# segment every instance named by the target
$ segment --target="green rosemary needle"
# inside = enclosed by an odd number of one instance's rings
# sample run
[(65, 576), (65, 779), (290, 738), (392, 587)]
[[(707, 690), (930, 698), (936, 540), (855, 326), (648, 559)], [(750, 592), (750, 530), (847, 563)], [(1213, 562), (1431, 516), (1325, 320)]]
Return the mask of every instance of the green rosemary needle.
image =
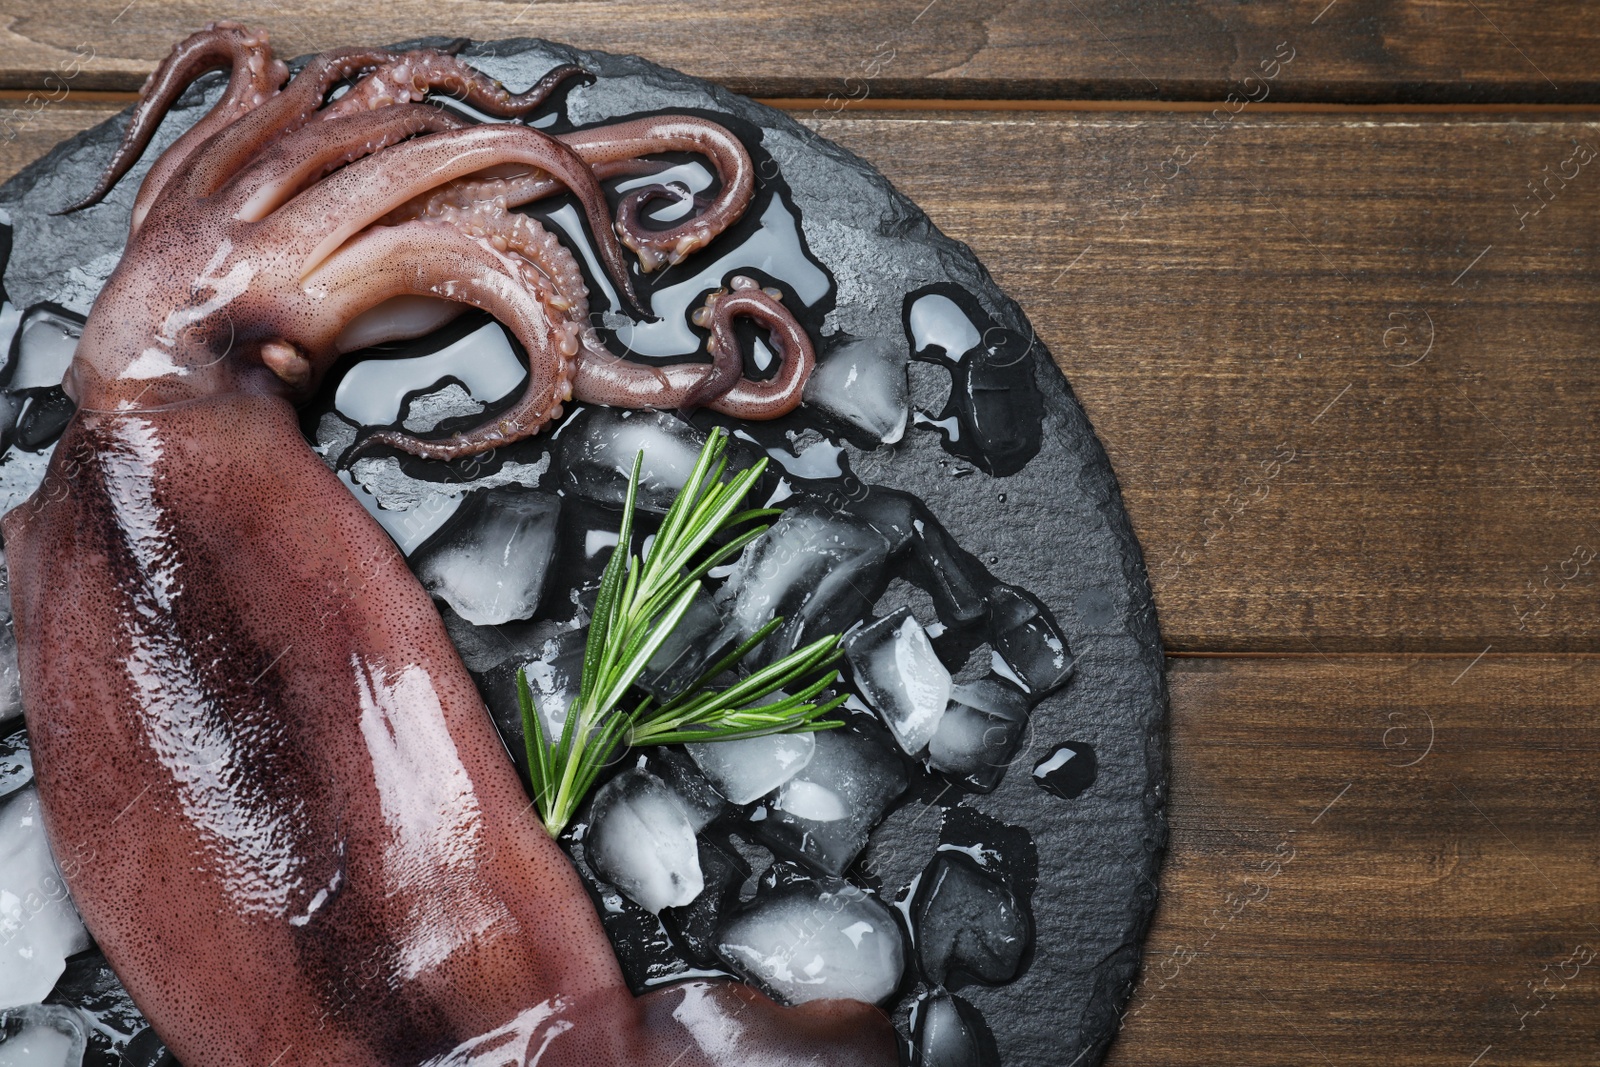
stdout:
[[(747, 494), (766, 466), (765, 458), (725, 481), (728, 434), (715, 428), (642, 558), (631, 551), (631, 539), (643, 452), (636, 458), (629, 481), (617, 545), (603, 573), (588, 632), (578, 697), (568, 710), (559, 739), (547, 737), (523, 669), (517, 671), (516, 682), (535, 802), (546, 830), (555, 838), (569, 824), (594, 782), (619, 747), (730, 740), (780, 733), (818, 731), (840, 724), (819, 718), (843, 704), (844, 695), (816, 702), (839, 677), (830, 667), (840, 656), (840, 636), (822, 637), (720, 691), (709, 687), (778, 628), (783, 619), (775, 618), (714, 664), (681, 693), (659, 705), (647, 695), (629, 710), (622, 709), (641, 672), (682, 620), (709, 570), (732, 557), (768, 528), (765, 523), (778, 509), (739, 510)], [(770, 704), (761, 701), (799, 682), (800, 688)], [(707, 550), (714, 537), (736, 530), (731, 537)]]

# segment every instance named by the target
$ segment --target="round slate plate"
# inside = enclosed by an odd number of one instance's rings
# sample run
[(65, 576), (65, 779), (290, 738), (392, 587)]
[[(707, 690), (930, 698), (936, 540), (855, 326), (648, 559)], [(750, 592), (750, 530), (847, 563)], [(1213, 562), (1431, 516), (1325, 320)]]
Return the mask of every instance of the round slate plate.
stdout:
[[(728, 253), (722, 273), (752, 272), (781, 288), (828, 358), (853, 338), (894, 347), (909, 364), (912, 420), (898, 443), (879, 446), (859, 428), (803, 410), (790, 419), (749, 429), (793, 492), (844, 512), (879, 485), (914, 493), (959, 544), (974, 572), (1033, 594), (1077, 661), (1074, 677), (1036, 706), (1020, 750), (997, 788), (986, 795), (954, 784), (903, 756), (912, 787), (880, 825), (849, 876), (909, 910), (917, 879), (941, 845), (991, 855), (1000, 876), (1031, 911), (1035, 937), (1020, 976), (1005, 986), (950, 982), (983, 1020), (1002, 1064), (1097, 1064), (1114, 1034), (1137, 968), (1165, 838), (1165, 690), (1160, 642), (1141, 557), (1107, 459), (1070, 389), (1017, 305), (1001, 292), (967, 247), (944, 236), (870, 165), (770, 108), (637, 58), (577, 51), (543, 41), (513, 40), (471, 46), (464, 55), (512, 88), (530, 84), (556, 63), (577, 62), (595, 74), (550, 108), (556, 128), (590, 125), (640, 113), (687, 111), (719, 117), (744, 138), (757, 162), (762, 188), (746, 219), (683, 269), (694, 271)], [(120, 116), (68, 141), (0, 188), (11, 244), (2, 280), (11, 306), (70, 321), (86, 312), (123, 248), (131, 199), (149, 163), (220, 94), (221, 76), (209, 76), (181, 99), (140, 164), (99, 206), (67, 217), (49, 215), (83, 194), (107, 159), (127, 119)], [(343, 452), (359, 428), (335, 412), (331, 385), (307, 418), (307, 430), (383, 518), (405, 509), (451, 514), (468, 491), (497, 484), (554, 490), (562, 474), (562, 454), (547, 436), (470, 469), (438, 469), (390, 455), (351, 464)], [(64, 412), (59, 398), (35, 389), (0, 458), (0, 509), (13, 506), (36, 486)], [(1030, 772), (1069, 742), (1081, 768), (1092, 759), (1098, 770), (1054, 795)], [(963, 643), (946, 635), (935, 643), (959, 680), (984, 673), (989, 651), (981, 635)], [(457, 411), (435, 381), (402, 397), (406, 413)], [(930, 991), (913, 966), (892, 1006), (903, 1033), (913, 1004)], [(470, 667), (490, 687), (472, 627), (445, 611)], [(879, 616), (903, 602), (926, 618), (927, 601), (896, 582), (873, 606)], [(407, 543), (414, 566), (453, 528), (442, 519)], [(929, 340), (963, 334), (962, 318), (980, 341), (967, 352), (944, 352)], [(679, 278), (651, 279), (659, 312)], [(16, 376), (18, 344), (12, 343), (0, 384)], [(924, 305), (923, 323), (911, 322), (919, 298), (942, 297)]]

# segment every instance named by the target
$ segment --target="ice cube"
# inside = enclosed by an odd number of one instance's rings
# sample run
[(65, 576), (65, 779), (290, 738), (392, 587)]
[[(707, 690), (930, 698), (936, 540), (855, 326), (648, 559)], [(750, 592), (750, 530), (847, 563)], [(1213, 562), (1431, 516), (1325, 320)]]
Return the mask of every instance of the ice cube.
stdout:
[(950, 702), (929, 745), (929, 766), (959, 779), (981, 792), (991, 792), (999, 783), (1012, 759), (1026, 727), (1030, 706), (1027, 696), (1014, 686), (995, 676), (952, 687)]
[(589, 831), (588, 824), (579, 822), (562, 835), (580, 879), (594, 904), (600, 922), (616, 952), (617, 961), (631, 990), (638, 995), (663, 983), (683, 977), (694, 968), (675, 944), (660, 917), (619, 892), (616, 887), (595, 873), (584, 839)]
[(598, 791), (593, 802), (590, 833), (587, 839), (588, 854), (596, 872), (631, 899), (652, 913), (689, 904), (704, 888), (694, 829), (682, 804), (662, 780), (642, 769), (632, 768), (616, 776)]
[(82, 320), (74, 315), (60, 313), (48, 306), (36, 306), (18, 316), (7, 302), (0, 314), (0, 328), (8, 319), (13, 326), (20, 321), (15, 338), (5, 348), (17, 354), (0, 403), (0, 446), (11, 442), (24, 451), (41, 451), (60, 435), (75, 408), (61, 387), (62, 377), (73, 356), (82, 330)]
[(913, 757), (921, 752), (935, 733), (950, 697), (951, 676), (935, 653), (927, 633), (906, 607), (848, 635), (843, 644), (855, 679), (867, 701), (880, 714), (904, 750)]
[(1043, 404), (1034, 377), (1039, 357), (1031, 331), (1026, 337), (993, 321), (968, 292), (951, 288), (948, 293), (929, 293), (913, 300), (907, 309), (907, 322), (916, 361), (936, 363), (951, 371), (951, 390), (937, 418), (918, 410), (916, 423), (940, 430), (947, 451), (973, 462), (992, 475), (1003, 477), (1016, 473), (1040, 450), (1043, 432)]
[[(479, 627), (465, 621), (446, 605), (440, 605), (439, 613), (450, 639), (469, 671), (476, 675), (487, 673), (526, 649), (518, 646), (518, 640), (507, 635), (508, 627)], [(541, 637), (558, 628), (541, 620), (533, 623), (519, 624), (518, 629), (538, 630)], [(535, 643), (527, 647), (538, 647)]]
[(0, 799), (17, 791), (32, 781), (33, 773), (28, 733), (19, 725), (0, 739)]
[(908, 783), (901, 761), (875, 741), (845, 728), (817, 732), (815, 753), (807, 767), (778, 790), (765, 816), (753, 824), (756, 832), (769, 843), (830, 875), (841, 876), (865, 846), (870, 832)]
[(750, 873), (740, 887), (739, 899), (746, 903), (754, 899), (760, 880), (765, 877), (775, 864), (775, 858), (771, 850), (752, 840), (747, 840), (738, 834), (729, 834), (726, 839), (729, 846)]
[[(593, 606), (601, 575), (619, 541), (620, 513), (567, 493), (563, 500), (556, 554), (548, 572), (544, 614), (553, 618), (572, 617), (581, 609), (585, 621)], [(634, 551), (640, 548), (640, 539), (636, 530)]]
[(705, 884), (704, 891), (686, 906), (663, 909), (661, 916), (663, 923), (670, 931), (678, 948), (701, 968), (720, 966), (717, 932), (730, 907), (736, 902), (736, 894), (750, 872), (749, 867), (733, 852), (701, 839), (698, 846), (699, 862)]
[(20, 690), (20, 671), (18, 663), (16, 642), (12, 623), (9, 618), (0, 623), (0, 723), (20, 717), (23, 711)]
[(867, 486), (858, 499), (848, 499), (843, 506), (848, 512), (866, 522), (885, 538), (891, 555), (898, 556), (908, 548), (917, 534), (917, 524), (926, 512), (920, 500), (911, 494), (881, 486)]
[(919, 352), (932, 348), (939, 349), (949, 358), (958, 360), (965, 354), (980, 345), (983, 339), (977, 328), (959, 305), (948, 296), (938, 293), (927, 293), (911, 303), (907, 316), (907, 324), (914, 348)]
[(817, 638), (842, 631), (864, 616), (887, 582), (883, 565), (888, 557), (888, 542), (866, 522), (843, 513), (830, 513), (811, 501), (794, 504), (762, 535), (745, 548), (716, 600), (737, 640), (745, 640), (777, 614), (785, 621), (750, 657), (752, 666), (760, 667)]
[(16, 436), (15, 432), (20, 414), (29, 401), (26, 397), (13, 395), (4, 389), (0, 389), (0, 447), (8, 448)]
[(359, 460), (353, 470), (337, 470), (336, 475), (354, 495), (364, 508), (395, 541), (401, 552), (408, 557), (444, 526), (463, 502), (463, 497), (434, 493), (420, 499), (412, 506), (391, 509), (383, 506), (378, 495), (371, 486), (362, 483), (358, 476), (371, 468), (368, 463), (393, 463), (390, 457), (382, 461)]
[(17, 343), (17, 363), (7, 389), (13, 393), (29, 390), (50, 389), (61, 385), (66, 371), (72, 360), (83, 329), (82, 321), (55, 311), (46, 306), (37, 306), (24, 313)]
[(423, 551), (413, 565), (423, 585), (469, 622), (484, 626), (531, 618), (536, 611), (556, 541), (560, 501), (555, 495), (519, 488), (506, 487), (471, 494), (439, 541)]
[[(0, 592), (0, 723), (17, 718), (23, 713), (20, 691), (20, 672), (8, 592)], [(4, 551), (0, 548), (0, 576), (4, 575), (6, 566)], [(3, 588), (3, 578), (0, 578), (0, 588)]]
[(0, 298), (0, 367), (6, 363), (12, 350), (12, 341), (16, 334), (20, 325), (23, 312), (8, 300)]
[(970, 459), (992, 475), (1003, 477), (1016, 473), (1040, 450), (1043, 431), (1042, 395), (1035, 381), (1034, 341), (1005, 328), (991, 328), (985, 333), (984, 347), (968, 355), (956, 372), (949, 410), (953, 409), (961, 424), (960, 446), (951, 450)]
[(64, 430), (75, 409), (74, 404), (60, 388), (37, 391), (29, 396), (25, 406), (18, 412), (14, 440), (17, 448), (26, 451), (41, 451), (56, 440)]
[(845, 447), (811, 427), (800, 430), (786, 430), (783, 435), (786, 444), (778, 444), (775, 435), (766, 435), (769, 443), (765, 445), (747, 430), (742, 429), (734, 432), (735, 438), (747, 441), (757, 447), (763, 447), (767, 455), (789, 475), (805, 480), (822, 480), (841, 477), (844, 472), (842, 461)]
[(1016, 978), (1030, 938), (1031, 919), (1008, 886), (986, 873), (972, 858), (959, 851), (941, 850), (922, 875), (914, 911), (917, 949), (924, 973), (933, 984), (944, 985), (954, 975), (987, 984), (1001, 984)]
[(91, 941), (68, 895), (67, 887), (47, 844), (36, 787), (29, 785), (0, 802), (0, 1009), (42, 1001), (62, 974), (66, 958), (89, 947)]
[(991, 644), (1015, 677), (1032, 693), (1039, 696), (1057, 689), (1070, 679), (1074, 666), (1074, 659), (1058, 626), (1045, 608), (1030, 594), (1009, 585), (998, 585), (989, 593), (990, 611), (989, 625)]
[[(539, 656), (522, 664), (534, 704), (547, 740), (553, 743), (561, 736), (568, 714), (579, 696), (587, 637), (587, 628), (562, 631), (547, 639), (540, 648)], [(516, 705), (513, 687), (510, 708), (520, 718), (520, 708)]]
[[(558, 443), (557, 461), (569, 489), (589, 500), (619, 509), (625, 501), (628, 482), (637, 455), (643, 451), (637, 506), (642, 511), (664, 514), (691, 475), (708, 436), (670, 413), (651, 410), (621, 410), (602, 406), (579, 413), (563, 428)], [(748, 467), (755, 459), (736, 443), (727, 450), (730, 472)]]
[(702, 592), (696, 594), (684, 616), (649, 662), (639, 679), (640, 686), (664, 701), (679, 695), (695, 682), (706, 668), (714, 664), (718, 656), (727, 650), (732, 637), (724, 631), (722, 620), (710, 596)]
[(650, 755), (650, 769), (662, 779), (677, 797), (688, 815), (697, 834), (727, 810), (728, 802), (711, 784), (688, 755), (674, 748), (662, 747)]
[(909, 413), (909, 395), (907, 375), (908, 354), (903, 344), (879, 338), (848, 339), (823, 355), (804, 387), (804, 404), (818, 408), (886, 444), (898, 442), (903, 436)]
[(87, 1046), (88, 1030), (84, 1017), (75, 1009), (60, 1005), (31, 1004), (0, 1012), (0, 1067), (81, 1067)]
[[(118, 1060), (135, 1035), (148, 1028), (148, 1024), (100, 951), (92, 950), (71, 957), (62, 976), (47, 999), (47, 1003), (70, 1006), (83, 1014), (89, 1026), (87, 1064), (97, 1065), (121, 1063), (124, 1067), (143, 1067), (140, 1061), (129, 1058)], [(176, 1067), (170, 1061), (158, 1067)]]
[(809, 765), (816, 749), (816, 738), (810, 733), (788, 733), (726, 741), (691, 743), (684, 746), (716, 790), (736, 806), (749, 803), (771, 792), (792, 779)]
[(882, 1002), (898, 989), (904, 972), (904, 945), (900, 928), (888, 908), (863, 890), (838, 879), (799, 882), (759, 895), (749, 908), (731, 918), (721, 930), (719, 951), (730, 965), (786, 1003), (795, 1004), (824, 999), (847, 998), (872, 1003)]
[(916, 1007), (916, 1067), (991, 1067), (990, 1060), (984, 1054), (979, 1035), (976, 1009), (947, 993), (941, 993), (920, 1001)]
[(906, 553), (911, 561), (911, 578), (933, 597), (940, 618), (951, 623), (969, 623), (981, 617), (987, 606), (980, 589), (987, 575), (979, 562), (959, 545), (921, 500), (909, 493), (874, 485), (858, 498), (850, 500), (845, 508), (871, 525), (889, 541), (892, 554)]

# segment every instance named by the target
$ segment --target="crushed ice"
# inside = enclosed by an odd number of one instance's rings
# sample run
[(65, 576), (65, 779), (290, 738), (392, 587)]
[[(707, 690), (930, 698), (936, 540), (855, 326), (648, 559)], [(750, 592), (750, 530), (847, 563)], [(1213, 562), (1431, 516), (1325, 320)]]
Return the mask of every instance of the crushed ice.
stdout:
[(42, 1001), (65, 970), (65, 958), (88, 948), (91, 940), (68, 896), (66, 885), (47, 842), (36, 788), (30, 784), (0, 802), (0, 1009)]

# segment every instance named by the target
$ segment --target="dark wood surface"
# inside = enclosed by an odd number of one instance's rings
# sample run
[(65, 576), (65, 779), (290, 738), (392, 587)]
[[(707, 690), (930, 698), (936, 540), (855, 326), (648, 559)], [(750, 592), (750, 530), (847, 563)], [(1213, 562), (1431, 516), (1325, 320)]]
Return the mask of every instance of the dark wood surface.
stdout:
[(1593, 656), (1486, 656), (1186, 657), (1172, 660), (1172, 842), (1158, 918), (1146, 947), (1144, 974), (1109, 1062), (1113, 1065), (1438, 1065), (1589, 1064), (1600, 1046), (1600, 795), (1593, 770), (1600, 755), (1600, 661)]
[[(1600, 111), (1279, 109), (1279, 101), (1594, 101), (1600, 10), (1586, 4), (1382, 3), (1291, 4), (934, 4), (905, 5), (656, 5), (588, 3), (273, 9), (261, 17), (287, 52), (443, 30), (489, 36), (528, 32), (650, 57), (767, 97), (806, 95), (795, 115), (875, 163), (949, 233), (968, 242), (1023, 307), (1071, 380), (1111, 454), (1146, 555), (1165, 637), (1172, 652), (1172, 845), (1143, 975), (1112, 1064), (1588, 1064), (1600, 1046), (1600, 519), (1597, 515), (1600, 159), (1531, 193), (1583, 144), (1600, 149)], [(83, 4), (18, 12), (0, 35), (0, 82), (17, 90), (0, 176), (122, 105), (84, 90), (129, 87), (199, 11), (146, 0), (102, 32), (114, 12)], [(1297, 50), (1266, 99), (1212, 129), (1194, 101), (1219, 98), (1283, 39)], [(110, 43), (62, 99), (42, 76), (81, 40)], [(1081, 101), (1159, 93), (1172, 107), (1091, 111)], [(993, 98), (989, 110), (938, 111), (893, 97)], [(896, 54), (868, 83), (859, 65), (886, 38)], [(874, 110), (839, 110), (854, 93)]]
[(439, 34), (479, 37), (541, 36), (587, 48), (639, 54), (749, 94), (775, 96), (1165, 99), (1221, 99), (1232, 89), (1259, 94), (1257, 83), (1244, 84), (1285, 43), (1297, 53), (1293, 73), (1270, 88), (1273, 99), (1323, 101), (1600, 102), (1600, 8), (1587, 0), (1276, 0), (1260, 4), (1236, 0), (891, 0), (887, 2), (732, 0), (687, 4), (625, 0), (552, 2), (459, 0), (397, 0), (391, 3), (333, 4), (308, 0), (245, 0), (222, 7), (177, 0), (53, 0), (47, 4), (3, 0), (0, 17), (0, 87), (30, 89), (86, 48), (96, 57), (78, 77), (82, 88), (132, 89), (178, 37), (220, 14), (269, 27), (283, 55), (299, 54), (356, 41), (375, 43)]
[(1162, 880), (1162, 903), (1113, 1064), (1396, 1064), (1465, 1067), (1489, 1046), (1481, 1064), (1592, 1064), (1600, 1031), (1600, 798), (1593, 775), (1600, 748), (1594, 708), (1600, 660), (1587, 656), (1489, 656), (1183, 657), (1173, 660), (1173, 842)]

